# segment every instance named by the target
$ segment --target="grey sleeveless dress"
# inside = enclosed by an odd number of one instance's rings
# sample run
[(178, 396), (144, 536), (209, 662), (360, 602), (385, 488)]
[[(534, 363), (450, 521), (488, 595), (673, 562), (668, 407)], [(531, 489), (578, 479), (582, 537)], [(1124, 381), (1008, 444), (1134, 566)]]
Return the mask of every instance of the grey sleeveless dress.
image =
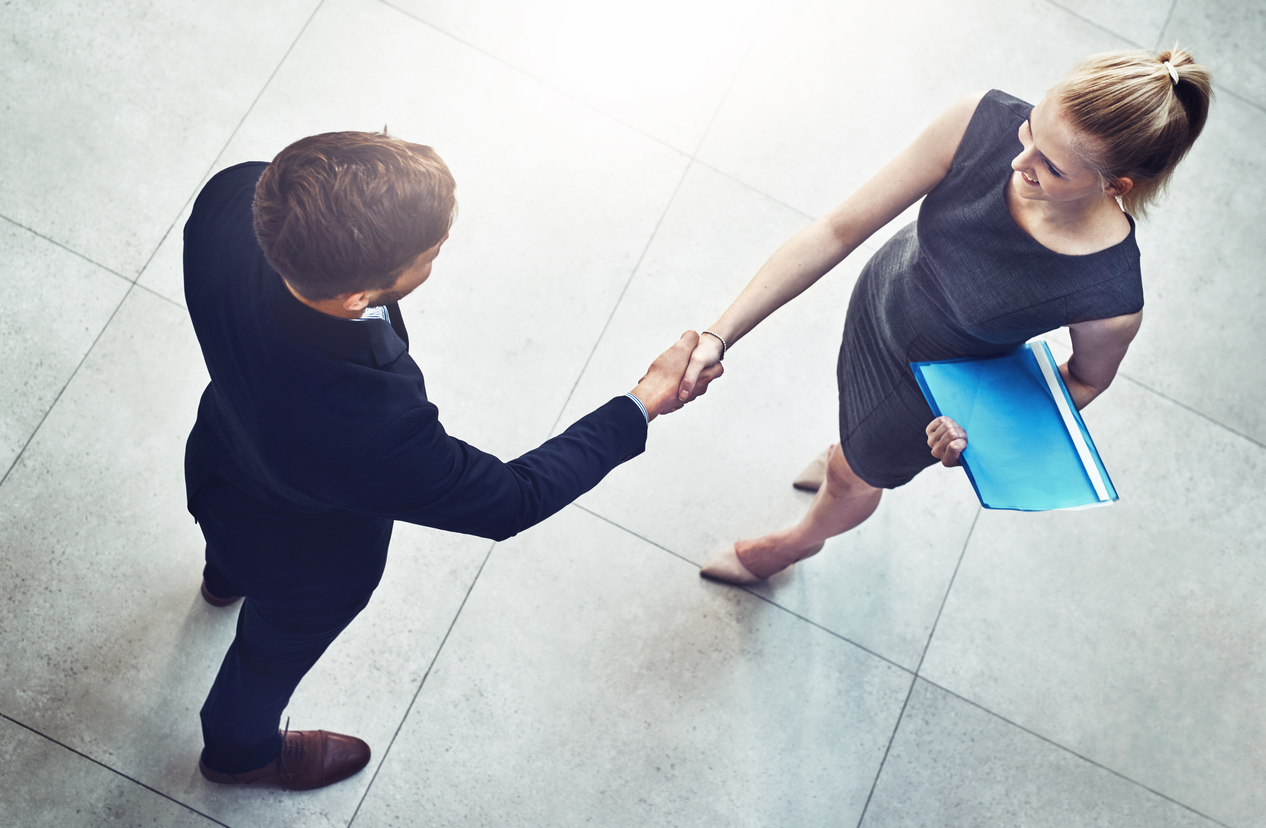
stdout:
[(904, 228), (881, 248), (863, 269), (850, 300), (838, 364), (841, 447), (854, 473), (872, 485), (891, 489), (909, 482), (919, 471), (937, 462), (928, 449), (925, 427), (934, 418), (909, 368), (910, 362), (1001, 354), (1032, 337), (1070, 323), (1135, 313), (1144, 306), (1138, 252), (1132, 218), (1129, 237), (1113, 247), (1085, 256), (1059, 254), (1044, 247), (1013, 222), (1005, 200), (1013, 159), (1022, 149), (1016, 132), (1033, 107), (996, 89), (986, 94), (972, 117), (947, 176), (925, 197), (916, 222)]

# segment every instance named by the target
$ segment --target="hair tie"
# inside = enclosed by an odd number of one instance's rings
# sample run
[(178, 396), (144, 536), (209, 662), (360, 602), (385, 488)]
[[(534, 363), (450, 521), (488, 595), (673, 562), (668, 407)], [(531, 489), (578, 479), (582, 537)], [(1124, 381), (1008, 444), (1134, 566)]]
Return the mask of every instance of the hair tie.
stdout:
[(1179, 82), (1179, 76), (1177, 71), (1170, 61), (1166, 60), (1161, 63), (1167, 70), (1172, 82), (1172, 86), (1176, 86)]

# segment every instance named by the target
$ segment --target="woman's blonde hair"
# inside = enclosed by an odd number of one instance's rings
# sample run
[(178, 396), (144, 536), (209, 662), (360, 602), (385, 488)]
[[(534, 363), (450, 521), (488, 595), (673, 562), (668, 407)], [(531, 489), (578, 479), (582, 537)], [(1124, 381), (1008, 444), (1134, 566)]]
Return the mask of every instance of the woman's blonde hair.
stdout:
[(1126, 212), (1141, 217), (1163, 191), (1174, 168), (1192, 146), (1205, 124), (1212, 95), (1211, 74), (1186, 51), (1176, 48), (1155, 53), (1143, 50), (1122, 50), (1092, 56), (1074, 67), (1051, 91), (1052, 99), (1058, 103), (1073, 128), (1090, 138), (1081, 149), (1087, 164), (1098, 171), (1106, 185), (1128, 176), (1134, 185), (1121, 199)]

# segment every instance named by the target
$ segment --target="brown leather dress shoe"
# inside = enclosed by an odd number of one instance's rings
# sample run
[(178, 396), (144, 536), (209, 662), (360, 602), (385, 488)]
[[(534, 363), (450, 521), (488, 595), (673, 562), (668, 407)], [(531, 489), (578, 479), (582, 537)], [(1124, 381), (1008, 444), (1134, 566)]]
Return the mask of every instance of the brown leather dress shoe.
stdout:
[(216, 783), (278, 787), (291, 790), (307, 790), (323, 787), (340, 781), (358, 772), (368, 764), (371, 755), (369, 746), (362, 740), (355, 737), (323, 731), (288, 731), (284, 736), (281, 754), (269, 764), (256, 770), (233, 774), (220, 773), (211, 769), (199, 759), (199, 770), (205, 778)]
[(227, 607), (240, 600), (243, 596), (232, 596), (224, 597), (216, 596), (208, 590), (206, 583), (204, 579), (201, 585), (200, 591), (203, 598), (207, 603), (215, 607)]

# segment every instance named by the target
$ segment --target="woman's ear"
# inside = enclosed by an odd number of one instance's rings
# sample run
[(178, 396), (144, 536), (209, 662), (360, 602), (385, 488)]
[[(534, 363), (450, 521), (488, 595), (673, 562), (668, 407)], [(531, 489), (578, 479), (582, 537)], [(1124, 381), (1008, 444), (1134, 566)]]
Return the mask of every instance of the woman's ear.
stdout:
[(1120, 177), (1108, 182), (1104, 187), (1104, 192), (1108, 195), (1117, 198), (1125, 196), (1133, 188), (1133, 180), (1127, 177)]

